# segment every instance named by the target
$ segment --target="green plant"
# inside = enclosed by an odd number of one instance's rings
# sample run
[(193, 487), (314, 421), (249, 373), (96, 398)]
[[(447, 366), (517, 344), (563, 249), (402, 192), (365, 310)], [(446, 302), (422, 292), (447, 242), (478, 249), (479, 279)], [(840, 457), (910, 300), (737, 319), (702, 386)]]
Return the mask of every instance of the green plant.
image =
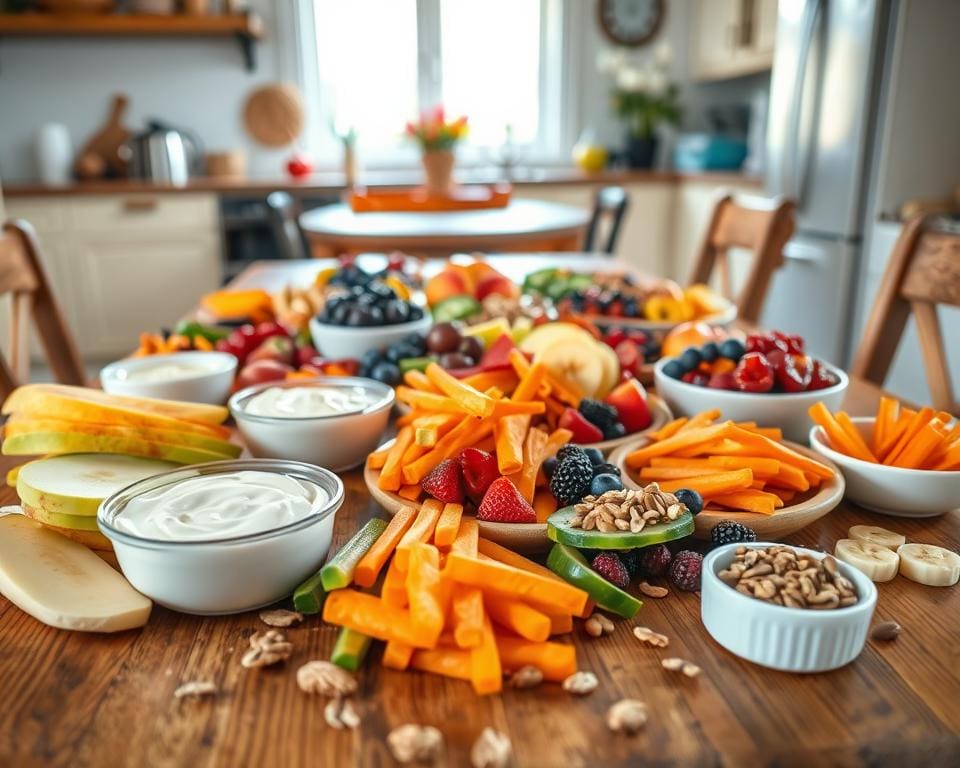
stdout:
[(675, 83), (670, 82), (669, 71), (672, 55), (669, 45), (663, 42), (644, 60), (630, 59), (632, 55), (623, 49), (616, 49), (602, 52), (598, 58), (598, 69), (611, 76), (615, 84), (612, 93), (612, 100), (615, 113), (624, 121), (630, 138), (652, 139), (659, 124), (678, 124), (681, 119), (680, 90)]
[(669, 84), (662, 93), (656, 94), (649, 92), (615, 89), (613, 93), (614, 108), (618, 116), (625, 122), (629, 134), (632, 138), (651, 139), (658, 125), (663, 124), (678, 125), (682, 116), (682, 109), (679, 102), (679, 88), (674, 84)]

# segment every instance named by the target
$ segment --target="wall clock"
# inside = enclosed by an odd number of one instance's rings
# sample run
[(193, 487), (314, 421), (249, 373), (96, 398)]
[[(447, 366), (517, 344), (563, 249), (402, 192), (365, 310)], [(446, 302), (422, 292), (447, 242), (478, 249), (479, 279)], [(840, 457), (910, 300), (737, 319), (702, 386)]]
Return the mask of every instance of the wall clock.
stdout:
[(665, 13), (665, 0), (598, 0), (598, 18), (602, 30), (611, 41), (619, 45), (634, 47), (642, 46), (652, 40), (661, 27)]

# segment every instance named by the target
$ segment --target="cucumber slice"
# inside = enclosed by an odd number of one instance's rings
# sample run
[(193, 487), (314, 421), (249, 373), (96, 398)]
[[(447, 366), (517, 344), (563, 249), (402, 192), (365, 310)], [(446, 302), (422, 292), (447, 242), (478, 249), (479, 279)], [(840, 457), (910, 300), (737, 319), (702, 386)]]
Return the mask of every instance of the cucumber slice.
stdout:
[(294, 608), (301, 613), (307, 615), (317, 614), (321, 612), (326, 597), (326, 593), (321, 582), (321, 571), (319, 570), (296, 588), (293, 594), (293, 600)]
[(352, 672), (357, 671), (362, 664), (372, 642), (372, 638), (343, 626), (339, 633), (331, 655), (331, 662), (342, 668)]
[(545, 289), (554, 279), (558, 271), (556, 268), (545, 268), (529, 274), (525, 277), (523, 284), (523, 293), (535, 292), (544, 293)]
[(588, 274), (579, 273), (571, 275), (568, 281), (568, 290), (570, 291), (583, 290), (590, 287), (594, 284), (593, 276)]
[(464, 319), (482, 312), (482, 305), (471, 296), (464, 294), (450, 297), (439, 302), (431, 311), (434, 321), (438, 323)]
[(320, 571), (320, 579), (323, 589), (327, 591), (344, 588), (350, 585), (357, 564), (383, 532), (387, 526), (387, 522), (379, 518), (373, 518), (366, 523), (333, 557)]
[(672, 541), (692, 534), (695, 528), (693, 516), (688, 512), (684, 512), (676, 520), (647, 527), (638, 533), (616, 531), (607, 533), (570, 527), (570, 522), (577, 514), (573, 506), (561, 508), (547, 519), (547, 536), (552, 541), (583, 549), (599, 549), (624, 550), (645, 547), (656, 544)]
[(555, 301), (559, 301), (564, 296), (571, 291), (569, 277), (559, 276), (547, 286), (544, 292), (548, 297)]
[(628, 619), (636, 615), (642, 606), (642, 601), (619, 588), (605, 579), (590, 567), (583, 555), (577, 549), (561, 544), (555, 544), (548, 555), (547, 566), (564, 580), (585, 591), (599, 607)]
[(417, 357), (415, 358), (404, 358), (399, 361), (398, 366), (402, 374), (412, 370), (424, 371), (429, 364), (435, 360), (431, 357)]

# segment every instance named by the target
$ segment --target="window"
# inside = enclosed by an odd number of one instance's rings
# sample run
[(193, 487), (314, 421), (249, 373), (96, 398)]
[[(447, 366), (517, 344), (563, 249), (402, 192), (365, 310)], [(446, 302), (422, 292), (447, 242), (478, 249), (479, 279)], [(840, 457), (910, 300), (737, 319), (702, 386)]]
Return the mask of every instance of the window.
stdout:
[(492, 162), (508, 135), (525, 159), (557, 158), (566, 152), (561, 139), (561, 42), (558, 30), (561, 0), (312, 0), (312, 21), (305, 34), (313, 37), (315, 71), (305, 77), (309, 98), (317, 100), (311, 147), (322, 159), (340, 156), (331, 127), (341, 132), (352, 126), (356, 130), (361, 158), (366, 166), (396, 166), (416, 162), (416, 149), (403, 140), (403, 126), (422, 112), (442, 104), (449, 116), (468, 115), (471, 133), (459, 153), (461, 162)]

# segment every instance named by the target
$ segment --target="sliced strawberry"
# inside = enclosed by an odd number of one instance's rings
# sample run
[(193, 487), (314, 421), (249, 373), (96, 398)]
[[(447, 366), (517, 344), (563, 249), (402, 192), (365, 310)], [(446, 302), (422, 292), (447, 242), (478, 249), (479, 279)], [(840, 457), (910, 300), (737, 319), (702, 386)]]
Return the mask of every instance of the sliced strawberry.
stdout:
[(500, 476), (497, 459), (492, 453), (476, 448), (468, 447), (461, 451), (459, 458), (463, 479), (468, 493), (475, 498), (481, 498), (495, 480)]
[(480, 369), (485, 371), (498, 369), (500, 366), (509, 365), (509, 354), (516, 346), (510, 336), (506, 334), (502, 334), (495, 342), (488, 347), (482, 356), (479, 365)]
[(511, 481), (505, 477), (500, 477), (491, 484), (487, 490), (478, 509), (476, 516), (478, 520), (490, 522), (515, 523), (536, 523), (536, 514), (533, 508), (519, 492)]
[(630, 339), (625, 339), (618, 344), (615, 348), (615, 352), (619, 360), (621, 371), (628, 371), (634, 375), (638, 375), (643, 364), (644, 360), (644, 355), (637, 343)]
[(464, 483), (460, 465), (458, 461), (451, 459), (446, 459), (439, 464), (423, 478), (421, 485), (424, 491), (435, 498), (444, 502), (459, 503), (464, 500)]
[(646, 428), (651, 424), (652, 418), (647, 400), (647, 394), (642, 384), (635, 379), (630, 379), (617, 386), (604, 400), (615, 407), (624, 426), (629, 434)]
[(598, 427), (590, 422), (578, 410), (568, 407), (563, 412), (558, 422), (558, 428), (568, 429), (572, 432), (571, 443), (586, 444), (602, 441), (603, 433)]

